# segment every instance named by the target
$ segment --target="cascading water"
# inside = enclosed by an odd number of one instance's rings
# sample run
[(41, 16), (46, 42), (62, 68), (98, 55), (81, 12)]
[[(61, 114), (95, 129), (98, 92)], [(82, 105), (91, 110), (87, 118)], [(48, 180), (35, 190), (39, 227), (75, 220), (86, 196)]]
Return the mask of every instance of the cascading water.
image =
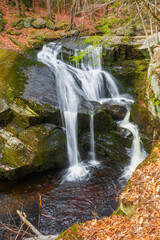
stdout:
[(140, 137), (138, 131), (138, 127), (134, 124), (130, 122), (129, 123), (130, 117), (130, 110), (128, 109), (127, 113), (123, 121), (120, 122), (120, 127), (127, 129), (131, 132), (133, 136), (133, 140), (131, 150), (131, 160), (130, 165), (126, 167), (124, 173), (123, 177), (127, 178), (128, 179), (131, 175), (132, 171), (133, 172), (140, 162), (141, 162), (146, 158), (147, 154), (144, 149), (143, 146), (142, 141), (141, 143)]
[[(81, 162), (80, 154), (78, 150), (77, 131), (77, 117), (78, 107), (84, 100), (89, 102), (92, 101), (96, 101), (101, 103), (105, 102), (114, 101), (120, 105), (124, 105), (128, 110), (133, 102), (130, 98), (120, 94), (114, 80), (110, 74), (102, 70), (101, 63), (101, 54), (102, 50), (101, 47), (93, 48), (92, 46), (88, 46), (84, 51), (86, 55), (81, 62), (74, 67), (61, 61), (57, 57), (61, 49), (61, 44), (57, 45), (56, 43), (51, 43), (44, 47), (38, 54), (38, 60), (39, 60), (48, 65), (55, 75), (57, 87), (57, 93), (59, 100), (59, 104), (64, 120), (65, 130), (66, 128), (68, 158), (70, 163), (70, 169), (69, 171), (72, 179), (76, 176), (83, 176), (88, 172)], [(139, 136), (137, 126), (129, 122), (130, 111), (128, 111), (123, 121), (119, 122), (120, 126), (129, 130), (133, 135), (133, 142), (131, 150), (131, 164), (126, 170), (126, 177), (128, 178), (137, 165), (144, 159), (146, 155), (144, 149), (143, 151)], [(93, 107), (91, 103), (90, 114), (90, 147), (91, 145), (90, 153), (91, 161), (94, 165), (97, 163), (95, 154), (94, 137), (94, 116)], [(75, 57), (80, 50), (75, 50)], [(108, 95), (106, 97), (106, 89)]]

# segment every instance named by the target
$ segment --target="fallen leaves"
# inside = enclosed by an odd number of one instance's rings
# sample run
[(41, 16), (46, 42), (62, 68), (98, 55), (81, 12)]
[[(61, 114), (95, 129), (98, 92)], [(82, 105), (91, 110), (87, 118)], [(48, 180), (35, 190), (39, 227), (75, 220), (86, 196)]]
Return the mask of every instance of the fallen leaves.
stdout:
[[(136, 208), (136, 211), (132, 218), (126, 216), (118, 215), (114, 215), (110, 217), (99, 220), (94, 220), (83, 223), (77, 225), (76, 230), (71, 227), (67, 230), (65, 235), (60, 239), (63, 240), (81, 239), (88, 240), (121, 240), (125, 239), (130, 240), (159, 240), (160, 238), (160, 165), (160, 161), (157, 153), (159, 153), (160, 149), (160, 145), (157, 145), (152, 152), (148, 157), (148, 161), (146, 161), (139, 166), (132, 175), (131, 179), (121, 195), (120, 198), (125, 206), (129, 204)], [(76, 238), (72, 237), (73, 232)], [(156, 152), (156, 158), (154, 157)]]

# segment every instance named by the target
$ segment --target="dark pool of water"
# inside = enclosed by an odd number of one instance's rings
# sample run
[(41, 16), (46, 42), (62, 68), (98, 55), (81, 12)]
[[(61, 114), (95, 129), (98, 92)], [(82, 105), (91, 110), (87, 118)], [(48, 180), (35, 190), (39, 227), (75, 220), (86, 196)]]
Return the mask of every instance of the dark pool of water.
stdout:
[[(45, 234), (56, 234), (63, 231), (74, 223), (93, 219), (96, 215), (98, 219), (104, 217), (108, 216), (116, 209), (118, 196), (123, 186), (119, 182), (119, 178), (122, 173), (122, 166), (114, 164), (109, 166), (107, 164), (107, 159), (105, 162), (97, 166), (90, 167), (90, 172), (86, 178), (69, 182), (64, 181), (65, 170), (53, 172), (54, 171), (30, 175), (19, 181), (11, 184), (1, 183), (0, 191), (0, 220), (4, 223), (17, 224), (19, 227), (19, 218), (16, 212), (17, 209), (24, 211), (27, 215), (29, 220), (37, 227), (38, 225), (38, 217), (40, 212), (41, 212), (41, 216), (39, 226), (40, 231)], [(6, 232), (1, 229), (0, 232), (0, 239), (6, 239)], [(40, 195), (42, 199), (42, 207), (40, 211), (40, 200)]]

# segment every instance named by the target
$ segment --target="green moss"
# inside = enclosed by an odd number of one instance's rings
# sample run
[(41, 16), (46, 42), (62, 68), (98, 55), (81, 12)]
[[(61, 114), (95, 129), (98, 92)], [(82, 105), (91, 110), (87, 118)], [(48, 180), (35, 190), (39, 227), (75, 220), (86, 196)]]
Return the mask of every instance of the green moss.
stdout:
[(146, 93), (146, 87), (147, 87), (146, 85), (147, 73), (149, 61), (148, 60), (144, 60), (142, 61), (136, 60), (135, 62), (134, 60), (135, 66), (135, 74), (137, 77), (138, 78), (134, 80), (135, 85), (135, 89), (134, 91), (136, 95), (137, 99), (142, 100), (147, 104)]
[(27, 82), (28, 77), (24, 74), (23, 70), (30, 66), (35, 65), (39, 65), (39, 63), (20, 54), (16, 52), (9, 50), (4, 49), (0, 49), (0, 73), (1, 71), (0, 78), (0, 89), (1, 87), (0, 96), (1, 98), (5, 98), (8, 102), (11, 102), (14, 98), (22, 96), (25, 88), (25, 85)]
[(81, 224), (84, 224), (82, 223), (77, 223), (73, 224), (70, 228), (63, 232), (58, 236), (57, 240), (60, 239), (66, 239), (64, 238), (68, 239), (73, 240), (77, 239), (82, 240), (85, 238), (78, 238), (78, 232), (81, 226)]

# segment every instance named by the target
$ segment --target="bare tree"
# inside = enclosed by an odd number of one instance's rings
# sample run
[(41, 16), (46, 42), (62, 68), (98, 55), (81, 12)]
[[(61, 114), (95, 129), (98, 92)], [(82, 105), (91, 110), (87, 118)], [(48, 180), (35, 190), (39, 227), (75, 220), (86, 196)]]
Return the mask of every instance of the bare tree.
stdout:
[(136, 5), (138, 12), (139, 15), (144, 29), (144, 31), (146, 35), (147, 42), (148, 46), (148, 49), (151, 60), (153, 59), (153, 55), (150, 47), (150, 43), (148, 34), (146, 28), (144, 20), (140, 9), (138, 1), (136, 0)]
[(76, 6), (77, 0), (73, 0), (73, 3), (71, 8), (71, 12), (70, 25), (70, 29), (76, 28), (75, 27), (74, 18), (76, 11)]
[[(157, 44), (159, 43), (159, 40), (158, 27), (156, 23), (156, 32)], [(155, 16), (157, 16), (157, 7), (156, 9), (157, 5), (157, 0), (155, 0)]]
[(52, 7), (51, 0), (46, 0), (47, 6), (47, 17), (48, 19), (52, 19)]
[(17, 11), (17, 14), (20, 18), (20, 16), (25, 17), (25, 11), (23, 5), (23, 0), (15, 0), (16, 7)]

